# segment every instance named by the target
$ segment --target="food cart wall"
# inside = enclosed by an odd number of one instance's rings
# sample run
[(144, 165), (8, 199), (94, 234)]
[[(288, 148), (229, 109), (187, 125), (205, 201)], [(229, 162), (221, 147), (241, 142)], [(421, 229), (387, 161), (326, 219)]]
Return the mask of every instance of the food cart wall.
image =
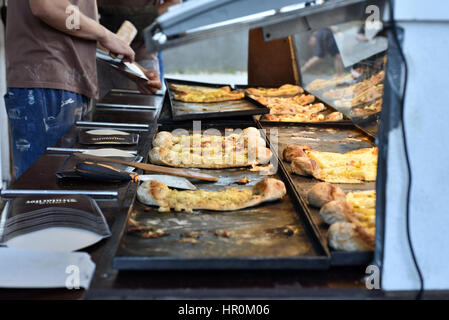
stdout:
[[(410, 229), (410, 236), (418, 264), (422, 272), (425, 290), (439, 290), (449, 288), (449, 281), (446, 272), (449, 261), (449, 249), (447, 245), (447, 233), (449, 222), (449, 212), (447, 201), (449, 172), (447, 165), (449, 154), (446, 132), (449, 119), (446, 94), (449, 83), (447, 76), (447, 53), (449, 46), (449, 22), (447, 14), (449, 10), (449, 2), (441, 0), (428, 2), (396, 0), (395, 16), (399, 26), (404, 29), (403, 48), (408, 66), (408, 83), (404, 109), (405, 127), (412, 175), (409, 211)], [(388, 81), (390, 85), (390, 104), (385, 106), (379, 139), (381, 150), (380, 166), (385, 168), (384, 193), (386, 197), (383, 242), (383, 251), (378, 251), (382, 268), (381, 287), (386, 290), (414, 290), (420, 288), (420, 280), (412, 258), (406, 230), (408, 178), (400, 113), (400, 106), (394, 94), (401, 85), (400, 74), (403, 70), (395, 69), (392, 64), (401, 60), (392, 53), (389, 57), (389, 72)]]
[(0, 159), (1, 163), (0, 168), (0, 189), (10, 180), (9, 169), (9, 143), (8, 122), (5, 108), (4, 107), (4, 101), (3, 97), (6, 92), (6, 70), (5, 61), (6, 63), (5, 54), (5, 36), (4, 27), (3, 23), (0, 23), (0, 137), (3, 137), (0, 141)]

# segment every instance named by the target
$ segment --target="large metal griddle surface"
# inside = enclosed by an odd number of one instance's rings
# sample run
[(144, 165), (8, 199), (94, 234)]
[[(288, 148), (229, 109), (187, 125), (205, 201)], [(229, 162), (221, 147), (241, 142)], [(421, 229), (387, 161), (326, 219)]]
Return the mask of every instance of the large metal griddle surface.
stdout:
[[(356, 128), (342, 127), (327, 128), (310, 126), (299, 126), (295, 127), (289, 126), (269, 126), (265, 125), (263, 126), (267, 131), (267, 135), (273, 135), (277, 129), (278, 143), (278, 151), (281, 158), (284, 149), (289, 145), (307, 145), (318, 151), (334, 152), (343, 153), (363, 148), (369, 148), (374, 146), (373, 142), (362, 132)], [(312, 187), (320, 181), (310, 177), (305, 177), (292, 173), (291, 164), (282, 160), (284, 165), (290, 176), (294, 186), (299, 195), (311, 214), (313, 221), (318, 227), (325, 243), (327, 243), (327, 233), (329, 226), (323, 222), (319, 214), (319, 209), (312, 207), (307, 204), (307, 193)], [(332, 259), (334, 264), (354, 265), (366, 263), (372, 258), (372, 253), (362, 252), (348, 253), (333, 251), (331, 250)], [(369, 190), (375, 190), (375, 182), (367, 182), (360, 184), (334, 184), (347, 192)]]
[[(135, 256), (186, 258), (202, 258), (213, 257), (217, 258), (234, 257), (285, 257), (318, 256), (311, 243), (299, 218), (296, 214), (290, 199), (286, 198), (276, 202), (263, 204), (259, 206), (237, 211), (219, 212), (196, 210), (192, 213), (159, 213), (155, 207), (149, 211), (145, 211), (146, 206), (140, 203), (136, 203), (133, 209), (132, 214), (139, 223), (146, 226), (153, 226), (169, 233), (171, 235), (157, 239), (143, 239), (136, 235), (130, 234), (126, 235), (122, 244), (120, 255), (125, 255), (130, 253)], [(247, 175), (246, 170), (232, 170), (228, 176), (220, 176), (219, 186), (206, 184), (202, 184), (200, 188), (206, 190), (214, 190), (221, 189), (231, 181)], [(215, 231), (222, 231), (227, 230), (231, 234), (230, 238), (214, 235)], [(186, 238), (182, 236), (187, 232), (199, 232), (199, 238)], [(249, 179), (253, 179), (251, 186), (262, 178), (253, 174)], [(291, 235), (282, 233), (287, 227), (295, 233)]]
[[(143, 226), (156, 229), (161, 229), (169, 235), (154, 239), (145, 239), (134, 233), (124, 233), (114, 261), (114, 267), (118, 269), (181, 269), (185, 268), (200, 269), (274, 269), (278, 268), (311, 269), (319, 269), (328, 267), (328, 258), (321, 245), (312, 234), (310, 227), (297, 212), (292, 199), (287, 195), (282, 200), (236, 211), (221, 212), (201, 210), (196, 210), (192, 213), (179, 212), (161, 213), (154, 207), (149, 207), (136, 200), (131, 210), (131, 217)], [(238, 169), (201, 170), (201, 172), (217, 176), (220, 180), (215, 183), (193, 181), (199, 189), (219, 191), (229, 187), (251, 188), (258, 182), (267, 177), (256, 172), (251, 172), (249, 168), (236, 168)], [(247, 185), (239, 186), (235, 182), (247, 176), (250, 181)], [(198, 237), (187, 237), (189, 232), (198, 233)], [(224, 230), (229, 233), (230, 237), (221, 235)], [(281, 179), (277, 174), (274, 178)]]

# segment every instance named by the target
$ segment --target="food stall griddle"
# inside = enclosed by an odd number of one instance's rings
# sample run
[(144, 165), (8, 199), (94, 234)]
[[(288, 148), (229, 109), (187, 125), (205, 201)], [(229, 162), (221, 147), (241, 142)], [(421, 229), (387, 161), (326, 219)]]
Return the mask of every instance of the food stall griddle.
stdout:
[[(156, 229), (161, 229), (169, 235), (153, 239), (145, 239), (134, 233), (128, 233), (125, 228), (113, 262), (114, 268), (125, 270), (146, 270), (227, 269), (325, 269), (329, 267), (329, 255), (314, 227), (312, 222), (302, 215), (294, 191), (289, 184), (285, 183), (289, 194), (281, 200), (237, 211), (223, 212), (196, 210), (192, 213), (159, 213), (155, 207), (149, 207), (136, 200), (130, 209), (130, 217), (143, 226)], [(247, 167), (238, 169), (202, 170), (202, 172), (216, 175), (220, 180), (216, 183), (194, 182), (199, 188), (207, 190), (222, 190), (225, 186), (233, 187), (250, 188), (265, 177), (256, 172), (251, 172)], [(233, 183), (247, 176), (250, 181), (245, 187)], [(278, 178), (285, 181), (282, 170), (278, 170)], [(173, 130), (163, 126), (160, 130)]]

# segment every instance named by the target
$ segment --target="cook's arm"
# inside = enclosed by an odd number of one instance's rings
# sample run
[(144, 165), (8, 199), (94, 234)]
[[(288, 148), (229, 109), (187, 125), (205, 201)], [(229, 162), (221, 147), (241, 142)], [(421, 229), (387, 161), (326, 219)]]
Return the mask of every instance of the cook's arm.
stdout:
[(96, 21), (79, 12), (79, 29), (72, 29), (67, 27), (66, 22), (70, 14), (66, 13), (67, 8), (72, 5), (68, 0), (29, 0), (31, 10), (33, 15), (52, 27), (71, 36), (97, 41), (105, 48), (118, 55), (123, 55), (125, 61), (134, 61), (135, 54), (131, 47), (116, 35), (102, 26)]

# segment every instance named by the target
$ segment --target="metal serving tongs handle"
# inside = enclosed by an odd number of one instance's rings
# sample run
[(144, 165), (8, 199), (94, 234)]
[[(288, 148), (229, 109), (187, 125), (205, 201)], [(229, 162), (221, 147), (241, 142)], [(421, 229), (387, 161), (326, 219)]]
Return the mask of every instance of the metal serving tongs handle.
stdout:
[(184, 169), (172, 168), (150, 164), (143, 163), (131, 162), (115, 159), (104, 157), (100, 157), (86, 154), (78, 153), (72, 154), (82, 160), (87, 160), (99, 162), (112, 163), (116, 163), (125, 165), (133, 167), (152, 172), (165, 174), (206, 181), (215, 182), (219, 181), (217, 177), (199, 172)]

